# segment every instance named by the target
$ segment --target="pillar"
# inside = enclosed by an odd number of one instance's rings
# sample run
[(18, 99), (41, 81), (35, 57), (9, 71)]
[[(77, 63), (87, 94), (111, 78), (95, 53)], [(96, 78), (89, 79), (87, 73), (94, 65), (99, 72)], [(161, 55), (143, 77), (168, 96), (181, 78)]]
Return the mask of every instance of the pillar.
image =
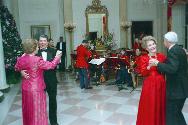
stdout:
[[(0, 63), (0, 90), (5, 90), (9, 88), (9, 85), (7, 85), (5, 71), (4, 56), (3, 46), (2, 39), (2, 34), (0, 29), (0, 60), (1, 58)], [(0, 28), (1, 30), (1, 26), (0, 24)]]

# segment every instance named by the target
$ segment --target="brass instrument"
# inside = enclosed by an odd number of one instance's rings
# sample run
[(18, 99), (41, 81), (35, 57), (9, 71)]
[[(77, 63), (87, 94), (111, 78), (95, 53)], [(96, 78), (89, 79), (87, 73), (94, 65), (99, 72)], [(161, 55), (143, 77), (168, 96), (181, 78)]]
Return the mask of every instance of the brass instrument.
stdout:
[(128, 68), (128, 73), (130, 73), (132, 78), (133, 84), (134, 89), (135, 88), (137, 84), (136, 85), (136, 80), (134, 72), (135, 64), (135, 62), (131, 54), (130, 58), (129, 63), (130, 61), (130, 66)]
[(134, 58), (133, 60), (132, 56), (131, 54), (129, 62), (130, 66), (128, 68), (128, 73), (132, 73), (134, 71), (135, 63)]

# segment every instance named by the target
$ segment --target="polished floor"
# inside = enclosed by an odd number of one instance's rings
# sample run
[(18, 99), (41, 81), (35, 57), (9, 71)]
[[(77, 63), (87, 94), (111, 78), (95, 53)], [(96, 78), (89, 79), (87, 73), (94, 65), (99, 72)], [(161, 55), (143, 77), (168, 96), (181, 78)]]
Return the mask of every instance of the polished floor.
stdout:
[[(94, 86), (94, 89), (90, 90), (81, 90), (79, 87), (79, 83), (75, 81), (75, 76), (69, 73), (60, 75), (59, 79), (58, 90), (57, 101), (58, 99), (58, 119), (59, 125), (135, 125), (138, 105), (140, 95), (140, 91), (134, 91), (130, 93), (131, 87), (127, 90), (123, 90), (119, 91), (117, 87), (113, 85), (104, 85)], [(5, 94), (5, 99), (0, 105), (0, 125), (22, 125), (21, 95), (20, 90), (20, 85), (16, 85), (11, 87), (10, 93)], [(184, 116), (188, 124), (188, 100), (187, 100), (183, 110)]]

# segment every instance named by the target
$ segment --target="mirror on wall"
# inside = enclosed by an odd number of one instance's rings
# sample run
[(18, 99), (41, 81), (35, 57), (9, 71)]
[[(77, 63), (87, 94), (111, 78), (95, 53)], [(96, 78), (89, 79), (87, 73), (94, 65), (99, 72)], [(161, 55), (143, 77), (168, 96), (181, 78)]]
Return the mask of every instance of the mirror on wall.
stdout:
[(92, 0), (92, 5), (87, 7), (85, 11), (86, 21), (86, 34), (88, 34), (90, 39), (92, 40), (96, 40), (95, 39), (103, 37), (104, 34), (108, 34), (108, 11), (106, 7), (101, 5), (101, 1), (99, 0)]

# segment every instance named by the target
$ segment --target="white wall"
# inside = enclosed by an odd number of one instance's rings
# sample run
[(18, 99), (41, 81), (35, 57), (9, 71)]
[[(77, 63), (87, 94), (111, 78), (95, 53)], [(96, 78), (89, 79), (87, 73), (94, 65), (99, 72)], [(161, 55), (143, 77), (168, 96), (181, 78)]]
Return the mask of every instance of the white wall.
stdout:
[[(83, 36), (85, 35), (86, 31), (86, 24), (85, 9), (86, 9), (88, 5), (92, 5), (92, 0), (73, 0), (72, 4), (73, 12), (73, 21), (76, 25), (76, 29), (74, 31), (74, 50), (79, 45), (84, 38)], [(116, 40), (119, 47), (120, 43), (120, 34), (119, 17), (119, 0), (101, 0), (101, 5), (105, 5), (107, 8), (109, 13), (108, 22), (108, 28), (110, 33), (113, 32), (115, 33), (115, 40)]]
[[(128, 4), (127, 3), (127, 8), (128, 14), (127, 12), (128, 20), (131, 21), (153, 21), (153, 29), (157, 29), (156, 20), (157, 22), (157, 8), (156, 4), (158, 4), (157, 1), (153, 0), (153, 2), (151, 3), (147, 3), (147, 0), (127, 0)], [(154, 30), (153, 32), (155, 37), (156, 36), (156, 32), (158, 32)]]
[(178, 44), (183, 45), (185, 48), (185, 5), (181, 4), (183, 5), (174, 5), (172, 9), (172, 30), (175, 31), (178, 35)]
[(166, 52), (166, 49), (164, 48), (163, 41), (163, 36), (167, 31), (167, 2), (165, 2), (162, 0), (127, 0), (128, 4), (127, 5), (127, 10), (128, 20), (131, 21), (153, 21), (153, 36), (157, 39), (158, 43), (158, 50), (164, 52)]
[(31, 36), (31, 25), (50, 25), (51, 32), (51, 36), (54, 40), (54, 42), (60, 41), (59, 40), (59, 36), (64, 34), (63, 32), (63, 28), (62, 15), (63, 11), (62, 10), (62, 2), (59, 0), (22, 0), (18, 0), (20, 23), (20, 33), (22, 38), (30, 38)]
[(18, 31), (19, 32), (20, 32), (19, 19), (19, 15), (18, 4), (18, 0), (3, 0), (4, 4), (8, 9), (11, 14), (12, 14), (15, 20)]

